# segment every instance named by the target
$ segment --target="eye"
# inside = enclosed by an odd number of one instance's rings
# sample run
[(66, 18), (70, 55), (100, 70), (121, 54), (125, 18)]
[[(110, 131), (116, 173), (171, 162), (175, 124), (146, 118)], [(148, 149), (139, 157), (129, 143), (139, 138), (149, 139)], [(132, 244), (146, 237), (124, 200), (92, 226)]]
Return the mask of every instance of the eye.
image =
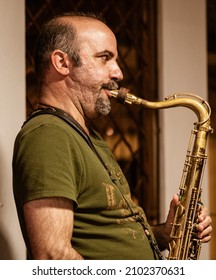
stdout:
[(103, 63), (109, 62), (108, 61), (112, 58), (113, 58), (114, 55), (109, 51), (105, 50), (106, 51), (99, 52), (97, 55), (97, 57), (101, 59)]
[(111, 56), (105, 54), (99, 57), (105, 62), (109, 61), (110, 57)]

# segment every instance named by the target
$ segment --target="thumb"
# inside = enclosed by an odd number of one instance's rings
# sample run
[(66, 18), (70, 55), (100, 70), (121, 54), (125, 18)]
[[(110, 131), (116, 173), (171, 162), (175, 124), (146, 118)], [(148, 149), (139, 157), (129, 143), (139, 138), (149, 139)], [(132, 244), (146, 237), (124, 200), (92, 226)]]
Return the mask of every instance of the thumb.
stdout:
[(179, 202), (179, 197), (176, 193), (173, 197), (173, 198), (170, 203), (170, 207), (167, 218), (167, 221), (169, 224), (173, 222), (176, 210), (176, 208)]

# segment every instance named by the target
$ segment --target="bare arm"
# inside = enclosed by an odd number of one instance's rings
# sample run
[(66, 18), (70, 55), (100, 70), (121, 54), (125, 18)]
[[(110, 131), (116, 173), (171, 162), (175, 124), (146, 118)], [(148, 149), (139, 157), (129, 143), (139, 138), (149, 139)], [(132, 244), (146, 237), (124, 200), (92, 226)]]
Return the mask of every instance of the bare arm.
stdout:
[(23, 208), (24, 214), (27, 233), (30, 246), (31, 259), (71, 259), (78, 260), (83, 259), (81, 255), (76, 251), (72, 247), (71, 240), (73, 228), (74, 215), (73, 210), (73, 204), (71, 200), (64, 198), (43, 198), (25, 203)]

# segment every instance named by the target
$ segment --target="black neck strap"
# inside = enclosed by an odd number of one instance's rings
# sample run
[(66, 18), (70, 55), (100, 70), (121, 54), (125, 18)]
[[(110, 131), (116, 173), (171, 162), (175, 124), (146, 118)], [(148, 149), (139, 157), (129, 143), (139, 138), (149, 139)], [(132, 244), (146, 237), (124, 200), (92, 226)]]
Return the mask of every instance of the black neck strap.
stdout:
[(109, 175), (111, 175), (109, 170), (104, 162), (98, 153), (93, 144), (89, 136), (75, 119), (69, 114), (58, 108), (50, 107), (46, 108), (43, 108), (33, 112), (24, 123), (23, 126), (29, 121), (33, 118), (39, 115), (46, 114), (51, 114), (56, 116), (63, 120), (68, 124), (75, 130), (80, 134), (87, 143), (92, 150), (98, 158), (104, 167), (107, 171)]

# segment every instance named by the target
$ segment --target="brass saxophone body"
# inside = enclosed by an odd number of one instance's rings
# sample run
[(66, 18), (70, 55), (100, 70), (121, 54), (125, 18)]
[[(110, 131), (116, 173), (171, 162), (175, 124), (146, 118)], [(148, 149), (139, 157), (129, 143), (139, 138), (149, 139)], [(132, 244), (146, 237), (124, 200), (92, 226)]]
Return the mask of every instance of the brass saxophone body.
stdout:
[(125, 103), (138, 105), (152, 109), (162, 109), (174, 107), (186, 107), (192, 110), (196, 114), (198, 121), (194, 124), (194, 128), (192, 129), (188, 147), (179, 189), (179, 201), (172, 226), (170, 237), (168, 259), (173, 260), (187, 260), (191, 259), (195, 260), (199, 258), (201, 247), (201, 242), (197, 237), (198, 214), (202, 207), (201, 196), (202, 189), (201, 185), (205, 164), (207, 157), (206, 151), (208, 135), (213, 130), (210, 126), (210, 118), (211, 110), (209, 104), (199, 96), (188, 93), (184, 94), (174, 94), (165, 98), (163, 101), (153, 102), (142, 99), (132, 94), (120, 89), (119, 91), (115, 90), (111, 91), (112, 96), (116, 98), (121, 103)]

